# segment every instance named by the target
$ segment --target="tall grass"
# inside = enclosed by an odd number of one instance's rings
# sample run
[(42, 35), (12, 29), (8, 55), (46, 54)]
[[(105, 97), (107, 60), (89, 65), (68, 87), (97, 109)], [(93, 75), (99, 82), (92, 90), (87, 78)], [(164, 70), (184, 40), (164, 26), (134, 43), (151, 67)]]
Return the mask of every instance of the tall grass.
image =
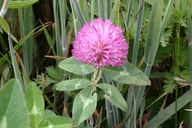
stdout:
[[(73, 98), (76, 93), (70, 95), (67, 93), (61, 94), (54, 89), (57, 82), (63, 79), (69, 79), (74, 76), (58, 69), (58, 65), (60, 61), (58, 58), (64, 59), (68, 57), (68, 52), (70, 49), (70, 45), (76, 34), (85, 23), (91, 21), (95, 18), (100, 17), (104, 19), (111, 19), (114, 24), (121, 26), (130, 47), (128, 57), (132, 64), (140, 69), (149, 77), (157, 59), (159, 47), (166, 50), (166, 46), (161, 44), (165, 37), (166, 31), (171, 29), (173, 33), (169, 33), (168, 38), (172, 38), (176, 47), (167, 52), (173, 51), (172, 58), (175, 60), (169, 68), (170, 73), (173, 71), (174, 76), (180, 77), (181, 69), (190, 69), (190, 83), (192, 83), (192, 68), (191, 59), (192, 55), (191, 42), (191, 27), (191, 9), (192, 1), (188, 0), (188, 25), (187, 34), (182, 35), (182, 28), (186, 29), (184, 25), (182, 26), (182, 5), (180, 2), (180, 12), (174, 14), (175, 6), (179, 0), (171, 0), (167, 1), (159, 0), (153, 0), (153, 2), (142, 0), (137, 1), (133, 0), (77, 0), (55, 0), (50, 2), (53, 6), (54, 23), (51, 31), (47, 29), (47, 27), (45, 23), (35, 29), (34, 19), (36, 14), (33, 11), (32, 6), (16, 9), (18, 12), (14, 15), (18, 15), (19, 31), (13, 26), (6, 24), (3, 29), (6, 30), (7, 26), (11, 26), (6, 32), (8, 35), (8, 39), (3, 36), (0, 38), (1, 44), (6, 45), (6, 40), (8, 40), (9, 50), (8, 52), (1, 53), (0, 66), (3, 67), (1, 74), (5, 69), (3, 65), (11, 64), (14, 76), (21, 84), (25, 92), (27, 84), (31, 81), (29, 78), (33, 71), (37, 71), (36, 76), (40, 76), (33, 78), (42, 90), (48, 103), (47, 107), (53, 108), (57, 114), (61, 111), (63, 116), (68, 116), (71, 110), (70, 107)], [(142, 127), (153, 128), (161, 125), (172, 116), (175, 114), (175, 124), (171, 126), (178, 127), (179, 123), (177, 116), (177, 111), (184, 108), (185, 105), (190, 102), (191, 96), (191, 89), (185, 92), (179, 93), (181, 89), (178, 86), (174, 91), (175, 95), (172, 94), (175, 100), (174, 102), (169, 104), (162, 110), (158, 111), (156, 115), (146, 119), (149, 122), (143, 122), (145, 126), (142, 126), (142, 119), (148, 103), (148, 96), (149, 90), (155, 85), (147, 86), (123, 85), (119, 83), (114, 82), (114, 84), (122, 93), (126, 99), (128, 107), (126, 112), (121, 111), (107, 100), (103, 100), (101, 104), (97, 105), (104, 109), (98, 109), (95, 113), (99, 110), (102, 112), (96, 114), (100, 119), (98, 123), (91, 117), (86, 123), (90, 125), (96, 124), (106, 127), (126, 127), (135, 128), (139, 125)], [(33, 36), (35, 31), (39, 32), (43, 32), (47, 42), (53, 54), (56, 63), (55, 68), (46, 67), (46, 72), (45, 70), (41, 76), (36, 67), (35, 56), (38, 52), (36, 49), (38, 41)], [(184, 66), (179, 63), (182, 39), (187, 36), (188, 41), (189, 59), (189, 67)], [(155, 103), (161, 103), (158, 101), (170, 92), (161, 89), (162, 92), (160, 96), (156, 95)], [(60, 101), (64, 102), (63, 107), (61, 104), (63, 110), (56, 110)], [(19, 39), (17, 39), (12, 35), (13, 31), (18, 31), (19, 35)], [(107, 77), (103, 75), (102, 79), (107, 83), (111, 82)], [(50, 98), (46, 96), (46, 88), (50, 89), (49, 94)], [(54, 78), (55, 73), (57, 76), (61, 75), (61, 79)], [(166, 56), (161, 56), (162, 62), (165, 58), (171, 59)], [(167, 45), (173, 45), (170, 39)], [(180, 19), (175, 18), (172, 22), (172, 17), (176, 17), (177, 15)], [(12, 14), (10, 9), (6, 15)], [(23, 52), (21, 54), (17, 54), (18, 50)], [(4, 20), (2, 15), (1, 22), (2, 24)], [(173, 34), (178, 35), (175, 39)], [(191, 127), (192, 125), (192, 121), (189, 121)], [(177, 82), (172, 79), (169, 81)], [(11, 17), (5, 17), (6, 20)], [(0, 5), (2, 5), (2, 1), (0, 1)], [(150, 11), (150, 15), (146, 13)], [(90, 76), (82, 76), (86, 78)], [(155, 106), (152, 102), (151, 106)], [(139, 124), (135, 123), (139, 120)], [(48, 88), (53, 86), (53, 89)], [(174, 25), (178, 22), (177, 26)], [(11, 74), (11, 71), (7, 73)]]
[[(188, 41), (189, 47), (188, 45), (189, 53), (189, 60), (190, 74), (190, 83), (192, 83), (192, 48), (191, 44), (192, 38), (192, 11), (191, 13), (192, 5), (192, 1), (190, 0), (188, 0)], [(192, 113), (190, 113), (189, 122), (189, 127), (192, 127), (192, 123), (191, 119), (192, 117)], [(190, 109), (192, 106), (192, 102), (190, 102)]]

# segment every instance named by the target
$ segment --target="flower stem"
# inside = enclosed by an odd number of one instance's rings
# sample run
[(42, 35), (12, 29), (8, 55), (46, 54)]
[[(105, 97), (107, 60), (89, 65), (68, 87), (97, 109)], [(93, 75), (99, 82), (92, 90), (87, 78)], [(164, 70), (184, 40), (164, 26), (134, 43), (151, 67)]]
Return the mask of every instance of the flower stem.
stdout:
[(93, 76), (92, 81), (94, 85), (98, 85), (97, 84), (101, 77), (102, 71), (103, 68), (96, 67), (94, 68), (94, 72)]

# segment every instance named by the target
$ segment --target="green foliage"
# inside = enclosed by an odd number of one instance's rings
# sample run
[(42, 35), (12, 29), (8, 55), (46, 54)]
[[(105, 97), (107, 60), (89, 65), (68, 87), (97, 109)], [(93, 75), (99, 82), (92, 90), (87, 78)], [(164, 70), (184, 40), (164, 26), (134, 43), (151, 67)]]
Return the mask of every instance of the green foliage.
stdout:
[(3, 30), (7, 33), (10, 33), (10, 29), (8, 24), (4, 18), (0, 17), (0, 25)]
[(49, 77), (50, 77), (55, 80), (61, 80), (63, 77), (62, 73), (57, 65), (56, 68), (55, 68), (51, 66), (52, 67), (46, 67), (46, 71)]
[[(159, 113), (158, 114), (156, 117), (149, 121), (149, 122), (146, 127), (151, 128), (153, 128), (160, 125), (161, 123), (168, 119), (171, 115), (175, 113), (175, 102), (173, 103), (165, 109)], [(177, 106), (178, 104), (177, 110), (181, 109), (181, 108), (189, 102), (192, 97), (191, 92), (192, 94), (192, 89), (191, 89), (188, 91), (182, 96), (178, 99), (178, 103)]]
[(100, 91), (97, 93), (98, 88), (102, 89), (105, 93), (104, 97), (109, 100), (112, 104), (124, 111), (126, 111), (127, 107), (127, 105), (123, 97), (117, 88), (109, 84), (97, 84), (102, 74), (102, 71), (108, 77), (112, 80), (116, 81), (120, 83), (131, 84), (139, 85), (139, 84), (143, 85), (150, 84), (150, 80), (141, 71), (129, 63), (127, 62), (124, 66), (113, 68), (115, 67), (104, 67), (104, 70), (95, 68), (95, 70), (94, 70), (93, 66), (84, 64), (77, 61), (74, 57), (70, 57), (60, 62), (59, 67), (69, 72), (80, 75), (86, 75), (93, 72), (94, 71), (93, 77), (91, 81), (84, 79), (76, 79), (78, 78), (63, 81), (58, 83), (56, 87), (56, 90), (63, 91), (71, 91), (79, 89), (83, 89), (76, 96), (73, 102), (73, 107), (72, 111), (73, 115), (73, 119), (74, 123), (78, 125), (91, 116), (96, 108), (97, 102), (97, 95), (101, 94)]
[(24, 94), (22, 90), (21, 85), (17, 80), (10, 80), (10, 81), (6, 83), (4, 87), (0, 90), (0, 127), (3, 128), (29, 128), (29, 118), (27, 109), (25, 101)]
[(120, 83), (126, 84), (143, 85), (150, 85), (150, 81), (146, 75), (141, 71), (128, 62), (126, 64), (120, 67), (106, 67), (103, 69), (103, 73), (108, 77), (111, 79)]
[(28, 86), (25, 97), (27, 105), (28, 113), (29, 111), (30, 122), (30, 126), (33, 127), (37, 127), (41, 120), (42, 120), (44, 113), (44, 100), (40, 90), (39, 89), (36, 85), (35, 83), (30, 83)]
[[(38, 128), (61, 127), (124, 127), (136, 128), (136, 118), (144, 116), (143, 109), (153, 111), (150, 118), (145, 117), (146, 121), (141, 123), (146, 124), (146, 127), (163, 127), (166, 125), (169, 127), (179, 127), (175, 122), (179, 123), (183, 118), (186, 124), (186, 118), (190, 118), (188, 112), (177, 120), (177, 114), (173, 115), (178, 111), (181, 115), (187, 106), (183, 106), (191, 101), (191, 90), (188, 90), (192, 80), (191, 47), (192, 28), (191, 11), (192, 4), (191, 0), (125, 0), (72, 0), (68, 1), (64, 0), (40, 0), (29, 0), (15, 1), (11, 0), (9, 4), (9, 9), (4, 18), (0, 17), (0, 40), (1, 44), (0, 63), (1, 70), (0, 71), (1, 82), (0, 99), (1, 103), (0, 108), (0, 127), (21, 127), (33, 126)], [(86, 21), (90, 21), (98, 17), (105, 19), (111, 19), (113, 23), (122, 27), (124, 34), (129, 45), (129, 51), (128, 58), (131, 63), (127, 62), (123, 67), (103, 67), (101, 76), (97, 80), (91, 79), (95, 71), (93, 66), (84, 64), (77, 61), (74, 57), (70, 57), (71, 44), (76, 34)], [(35, 109), (42, 114), (40, 116), (37, 112), (35, 115), (31, 114), (35, 107), (40, 109)], [(149, 107), (145, 107), (143, 100), (148, 101)], [(5, 82), (12, 78), (16, 78), (18, 80), (12, 80), (7, 83)], [(69, 116), (69, 118), (58, 116), (54, 112), (60, 115)], [(45, 58), (44, 54), (48, 55), (51, 58)], [(148, 75), (152, 78), (152, 82), (148, 79)], [(54, 111), (46, 110), (51, 107)], [(151, 83), (151, 87), (144, 87)], [(91, 117), (94, 111), (94, 118)], [(1, 6), (4, 1), (0, 1)], [(60, 58), (65, 59), (60, 62)], [(34, 82), (30, 82), (30, 77)], [(23, 93), (21, 88), (23, 86)]]
[(55, 115), (52, 111), (48, 110), (44, 110), (44, 100), (40, 90), (39, 89), (34, 82), (29, 84), (27, 89), (26, 91), (25, 98), (20, 83), (16, 80), (10, 80), (10, 81), (6, 83), (2, 90), (0, 92), (0, 100), (1, 104), (0, 109), (1, 116), (0, 117), (0, 126), (3, 128), (27, 128), (31, 127), (42, 128), (48, 128), (51, 126), (56, 128), (61, 127), (65, 127), (67, 128), (72, 126), (72, 122), (70, 118), (67, 118), (59, 116), (55, 116)]
[(72, 124), (72, 123), (71, 119), (59, 116), (49, 116), (45, 118), (44, 118), (40, 124), (39, 124), (37, 128), (51, 128), (49, 127), (56, 128), (71, 128)]
[(9, 6), (9, 8), (22, 8), (30, 6), (39, 1), (40, 0), (29, 0), (19, 1), (15, 1), (11, 0)]
[(105, 94), (104, 97), (110, 101), (110, 102), (122, 110), (125, 111), (127, 110), (127, 105), (124, 99), (119, 91), (114, 86), (107, 84), (98, 84), (97, 87), (101, 88), (104, 92), (105, 90)]
[(77, 95), (74, 100), (73, 105), (73, 111), (72, 109), (73, 117), (72, 115), (74, 123), (78, 125), (91, 116), (96, 108), (97, 102), (97, 93), (95, 93), (96, 89), (94, 86), (90, 86), (92, 87), (88, 87), (84, 89), (80, 92)]
[(67, 59), (62, 61), (59, 65), (59, 67), (69, 72), (79, 75), (85, 75), (90, 73), (93, 72), (94, 69), (92, 65), (87, 65), (77, 61), (74, 57), (71, 57)]
[(150, 20), (149, 23), (149, 29), (146, 42), (145, 53), (145, 62), (147, 65), (151, 65), (155, 62), (154, 61), (159, 44), (160, 32), (160, 31), (162, 15), (162, 9), (163, 1), (157, 1), (155, 0), (153, 3), (151, 14)]
[[(110, 19), (112, 20), (114, 24), (119, 25), (120, 25), (121, 22), (122, 24), (122, 18), (119, 12), (120, 8), (121, 1), (119, 0), (115, 0), (112, 12)], [(121, 21), (120, 22), (120, 20), (121, 20)]]
[(62, 91), (71, 91), (84, 88), (88, 86), (92, 85), (92, 82), (88, 80), (84, 79), (72, 79), (70, 80), (66, 80), (59, 83), (57, 85), (56, 89)]

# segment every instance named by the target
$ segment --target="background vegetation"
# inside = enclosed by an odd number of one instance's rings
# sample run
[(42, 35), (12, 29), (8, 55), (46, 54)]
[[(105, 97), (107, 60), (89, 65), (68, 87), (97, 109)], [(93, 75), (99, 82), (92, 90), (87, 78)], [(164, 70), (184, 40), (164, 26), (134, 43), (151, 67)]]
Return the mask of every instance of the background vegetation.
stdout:
[[(0, 105), (0, 122), (0, 126), (4, 126), (6, 119), (9, 124), (7, 128), (12, 128), (17, 126), (12, 126), (13, 122), (6, 117), (14, 118), (13, 115), (24, 114), (17, 119), (24, 122), (20, 122), (16, 128), (29, 125), (29, 118), (26, 111), (22, 111), (26, 109), (33, 109), (33, 104), (39, 104), (38, 108), (36, 112), (45, 112), (44, 117), (36, 115), (37, 116), (30, 115), (30, 121), (31, 127), (48, 127), (47, 123), (45, 119), (49, 120), (57, 128), (59, 124), (69, 128), (72, 124), (70, 118), (72, 115), (72, 104), (75, 96), (77, 95), (78, 91), (67, 92), (57, 91), (56, 86), (58, 82), (72, 78), (76, 76), (57, 67), (61, 61), (71, 56), (72, 43), (76, 34), (85, 22), (91, 21), (95, 18), (100, 17), (104, 19), (111, 19), (113, 23), (122, 27), (125, 36), (129, 45), (129, 51), (128, 58), (129, 62), (144, 72), (150, 78), (151, 82), (151, 86), (139, 86), (123, 84), (116, 82), (114, 84), (122, 94), (127, 103), (128, 108), (125, 112), (112, 105), (102, 98), (98, 101), (97, 108), (91, 118), (75, 127), (99, 127), (103, 128), (108, 127), (145, 127), (149, 128), (160, 127), (166, 128), (179, 127), (192, 127), (191, 112), (190, 102), (192, 98), (192, 89), (190, 89), (192, 81), (192, 0), (38, 0), (18, 1), (10, 1), (8, 10), (5, 16), (0, 19), (1, 26), (0, 41), (0, 89)], [(0, 0), (0, 6), (4, 1)], [(5, 111), (7, 116), (3, 116)], [(16, 103), (21, 104), (18, 107)]]

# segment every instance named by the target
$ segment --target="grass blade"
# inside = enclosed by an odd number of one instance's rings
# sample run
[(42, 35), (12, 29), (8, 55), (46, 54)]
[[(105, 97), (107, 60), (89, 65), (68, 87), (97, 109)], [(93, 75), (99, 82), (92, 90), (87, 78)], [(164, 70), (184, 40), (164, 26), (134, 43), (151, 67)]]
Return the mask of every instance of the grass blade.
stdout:
[(95, 0), (91, 0), (91, 22), (94, 18), (94, 14), (95, 4)]
[(154, 0), (152, 9), (151, 14), (151, 16), (149, 24), (149, 29), (146, 42), (145, 53), (144, 52), (145, 56), (145, 62), (146, 64), (152, 66), (150, 65), (154, 65), (153, 64), (155, 57), (159, 44), (160, 31), (162, 15), (162, 11), (163, 1), (155, 0)]
[[(192, 85), (192, 44), (191, 46), (192, 38), (192, 10), (191, 12), (192, 8), (192, 0), (188, 0), (188, 41), (189, 47), (188, 45), (189, 55), (189, 62), (190, 76), (190, 82)], [(189, 121), (188, 125), (190, 126), (188, 127), (192, 127), (192, 119), (191, 121), (192, 117), (192, 113), (190, 113)], [(192, 102), (191, 100), (190, 105), (192, 108)]]
[(82, 12), (84, 17), (85, 17), (85, 21), (89, 21), (90, 19), (90, 15), (88, 7), (88, 4), (87, 0), (79, 0), (79, 2), (78, 3), (80, 8)]
[(16, 60), (17, 60), (14, 53), (14, 49), (13, 47), (11, 38), (10, 33), (10, 28), (8, 24), (4, 19), (5, 18), (0, 17), (0, 23), (5, 32), (7, 33), (8, 37), (8, 41), (10, 52), (11, 60), (13, 68), (15, 79), (19, 81), (23, 88), (24, 91), (25, 89), (24, 84), (22, 79), (21, 76), (19, 68)]
[(39, 1), (40, 0), (31, 0), (19, 1), (15, 1), (11, 0), (9, 6), (9, 8), (22, 8), (30, 6)]
[(80, 7), (77, 1), (75, 0), (71, 0), (74, 7), (76, 11), (78, 17), (79, 17), (81, 25), (83, 26), (84, 25), (86, 21), (81, 9), (80, 8)]
[(127, 31), (128, 31), (129, 21), (130, 23), (132, 9), (133, 1), (134, 0), (129, 0), (128, 7), (127, 6), (128, 9), (126, 15), (125, 26)]
[(120, 25), (120, 13), (119, 13), (121, 1), (119, 0), (115, 0), (115, 3), (114, 3), (111, 15), (111, 18), (110, 18), (113, 22), (115, 25)]
[[(157, 116), (156, 116), (147, 123), (146, 128), (155, 128), (157, 127), (165, 121), (171, 116), (175, 113), (175, 102), (173, 103), (163, 110), (158, 113)], [(177, 105), (177, 111), (179, 110), (184, 106), (191, 101), (192, 97), (192, 89), (191, 89), (188, 91), (177, 100), (178, 104)]]
[(13, 44), (12, 46), (12, 41), (9, 34), (8, 35), (8, 39), (9, 43), (10, 53), (12, 64), (14, 73), (15, 79), (19, 81), (22, 86), (24, 92), (26, 89), (24, 85), (23, 80), (22, 80), (19, 68), (17, 64), (16, 58), (14, 53)]
[[(38, 27), (34, 29), (30, 32), (23, 38), (18, 42), (20, 43), (15, 42), (17, 43), (14, 47), (15, 52), (17, 50), (18, 50), (29, 37), (34, 34), (35, 30), (36, 30), (40, 27)], [(8, 61), (8, 55), (9, 53), (6, 54), (2, 56), (4, 57), (0, 58), (0, 66), (2, 66), (6, 61), (7, 59)], [(11, 39), (12, 37), (14, 36), (10, 34)]]
[(138, 54), (140, 39), (141, 32), (143, 17), (144, 9), (145, 5), (144, 7), (145, 2), (142, 0), (140, 0), (140, 6), (138, 8), (139, 13), (138, 11), (137, 22), (137, 24), (136, 31), (134, 39), (134, 44), (132, 58), (132, 63), (135, 67), (136, 66)]
[[(32, 7), (28, 7), (24, 9), (18, 9), (19, 17), (20, 34), (21, 38), (25, 37), (26, 33), (31, 32), (29, 31), (33, 30), (33, 12)], [(33, 69), (34, 55), (33, 57), (34, 49), (35, 45), (34, 47), (35, 41), (34, 43), (33, 37), (28, 37), (28, 38), (24, 44), (22, 45), (23, 57), (23, 62), (28, 76), (30, 75)]]
[(61, 39), (60, 44), (58, 41), (57, 44), (58, 46), (59, 44), (62, 49), (62, 54), (65, 58), (67, 55), (67, 48), (68, 48), (66, 36), (66, 26), (65, 28), (66, 22), (66, 12), (67, 8), (66, 4), (67, 6), (67, 1), (65, 0), (60, 0), (59, 3), (60, 15), (61, 29), (61, 33), (60, 31), (61, 35)]
[(60, 45), (59, 44), (61, 40), (60, 29), (60, 25), (59, 12), (58, 8), (59, 4), (58, 0), (54, 0), (53, 3), (53, 7), (54, 19), (55, 23), (55, 27), (54, 31), (55, 29), (56, 43), (56, 48), (57, 54), (58, 56), (62, 56), (62, 49)]
[(102, 18), (103, 19), (105, 19), (104, 8), (104, 0), (98, 0), (98, 16)]
[[(146, 42), (145, 53), (144, 52), (146, 66), (145, 70), (145, 74), (148, 76), (149, 76), (156, 54), (159, 44), (160, 35), (160, 31), (162, 15), (163, 5), (163, 1), (159, 0), (154, 0), (153, 3), (151, 14), (150, 20), (149, 23), (149, 28)], [(137, 108), (136, 110), (138, 111), (141, 103), (143, 94), (144, 94), (145, 86), (140, 86), (136, 94)]]

